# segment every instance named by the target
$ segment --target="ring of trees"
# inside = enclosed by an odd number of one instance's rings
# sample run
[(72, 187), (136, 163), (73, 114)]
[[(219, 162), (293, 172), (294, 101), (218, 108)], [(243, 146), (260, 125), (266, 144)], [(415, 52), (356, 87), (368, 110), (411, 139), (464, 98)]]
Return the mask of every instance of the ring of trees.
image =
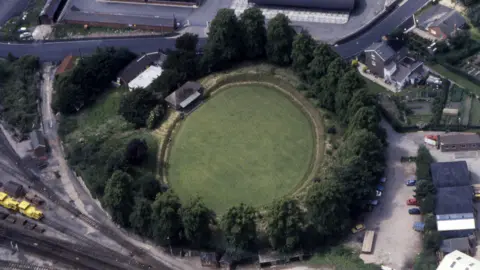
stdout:
[[(289, 83), (275, 77), (270, 80), (265, 78), (266, 74), (239, 74), (228, 77), (205, 90), (205, 103), (212, 97), (224, 90), (239, 86), (256, 85), (267, 87), (279, 91), (290, 99), (302, 112), (308, 120), (312, 127), (314, 139), (314, 144), (315, 150), (310, 160), (309, 168), (305, 173), (300, 182), (294, 187), (288, 195), (294, 195), (298, 191), (304, 187), (308, 180), (314, 178), (323, 159), (324, 153), (324, 136), (323, 134), (324, 126), (317, 109), (305, 98), (303, 94), (299, 92)], [(181, 120), (180, 114), (168, 131), (162, 147), (166, 150), (161, 156), (161, 160), (162, 164), (166, 164), (163, 176), (163, 180), (166, 184), (170, 183), (168, 177), (168, 166), (171, 147), (174, 141), (175, 131), (181, 126), (176, 124)]]

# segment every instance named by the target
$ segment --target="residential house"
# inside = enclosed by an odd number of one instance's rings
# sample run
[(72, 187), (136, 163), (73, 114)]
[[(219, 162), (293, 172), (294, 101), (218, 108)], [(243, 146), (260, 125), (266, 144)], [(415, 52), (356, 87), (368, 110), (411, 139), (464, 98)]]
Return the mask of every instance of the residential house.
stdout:
[(460, 134), (442, 135), (440, 138), (440, 148), (442, 152), (466, 151), (475, 151), (480, 150), (480, 135), (473, 133), (471, 134)]
[(152, 52), (143, 55), (134, 60), (126, 67), (121, 71), (117, 79), (117, 82), (128, 86), (130, 90), (137, 88), (144, 88), (150, 85), (156, 78), (162, 74), (163, 70), (161, 67), (166, 58), (166, 55), (160, 52)]
[(458, 12), (450, 8), (440, 4), (432, 5), (421, 13), (416, 19), (417, 24), (418, 28), (426, 31), (437, 38), (443, 40), (451, 36), (457, 31), (466, 28), (467, 23), (464, 17)]
[(401, 89), (409, 84), (413, 84), (419, 81), (425, 74), (423, 62), (415, 60), (407, 55), (407, 48), (398, 44), (391, 42), (383, 41), (374, 43), (365, 50), (366, 59), (365, 64), (369, 68), (370, 72), (385, 79), (385, 82), (393, 84), (396, 89)]
[(170, 106), (176, 110), (181, 111), (187, 111), (192, 108), (195, 103), (202, 98), (204, 90), (202, 85), (197, 82), (189, 81), (173, 92), (164, 99)]
[(33, 152), (36, 157), (44, 157), (46, 154), (46, 143), (42, 133), (38, 130), (33, 130), (30, 134), (31, 145)]

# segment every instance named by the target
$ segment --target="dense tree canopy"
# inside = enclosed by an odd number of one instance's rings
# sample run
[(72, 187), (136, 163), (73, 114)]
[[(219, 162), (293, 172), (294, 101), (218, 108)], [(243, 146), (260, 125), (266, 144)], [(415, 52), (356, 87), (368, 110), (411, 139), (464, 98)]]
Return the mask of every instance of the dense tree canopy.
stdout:
[(143, 162), (145, 161), (148, 156), (148, 147), (147, 142), (143, 139), (133, 138), (128, 142), (125, 153), (125, 159), (129, 164), (134, 165), (139, 165)]
[(348, 105), (355, 91), (361, 89), (365, 84), (365, 82), (360, 76), (356, 70), (350, 70), (343, 75), (339, 81), (336, 93), (335, 100), (335, 111), (339, 118), (344, 122), (348, 122), (347, 114), (348, 110)]
[(227, 212), (222, 218), (222, 228), (225, 234), (228, 244), (232, 247), (239, 250), (245, 251), (254, 249), (257, 236), (256, 231), (256, 212), (254, 208), (250, 206), (243, 204), (238, 205), (230, 208)]
[(290, 252), (295, 250), (301, 246), (301, 242), (304, 224), (305, 224), (304, 214), (300, 208), (297, 200), (287, 199), (274, 202), (269, 211), (267, 218), (267, 225), (266, 232), (269, 238), (270, 243), (273, 249), (283, 252)]
[(175, 69), (165, 69), (160, 76), (155, 79), (148, 87), (147, 89), (154, 93), (159, 94), (163, 97), (167, 96), (173, 91), (182, 85), (187, 79), (186, 74), (179, 71)]
[(279, 13), (273, 18), (268, 22), (267, 33), (267, 39), (266, 52), (268, 60), (272, 63), (277, 65), (284, 66), (289, 65), (291, 62), (292, 44), (295, 33), (293, 29), (290, 25), (290, 20), (285, 14)]
[(109, 211), (111, 215), (114, 222), (122, 226), (127, 226), (129, 221), (129, 216), (131, 212), (133, 203), (133, 196), (131, 187), (132, 181), (132, 177), (128, 174), (124, 172), (120, 171), (115, 171), (107, 182), (106, 185), (103, 200), (105, 206)]
[(147, 120), (151, 110), (157, 105), (163, 103), (157, 99), (153, 94), (153, 93), (145, 89), (135, 89), (131, 91), (124, 95), (121, 101), (118, 113), (123, 116), (126, 121), (133, 123), (137, 127), (142, 127), (146, 125), (146, 120)]
[(318, 79), (327, 74), (328, 68), (332, 61), (338, 57), (331, 49), (329, 45), (323, 43), (318, 45), (317, 45), (313, 53), (313, 60), (309, 63), (308, 70), (308, 76), (309, 80), (314, 80)]
[(143, 175), (134, 181), (134, 189), (138, 191), (138, 196), (146, 199), (150, 201), (154, 201), (157, 195), (157, 194), (161, 192), (161, 186), (158, 180), (150, 173)]
[(431, 182), (430, 165), (434, 160), (430, 153), (430, 151), (423, 145), (421, 145), (418, 149), (417, 153), (416, 162), (416, 175), (417, 179), (421, 179), (430, 180)]
[(57, 80), (54, 86), (55, 90), (55, 94), (53, 104), (53, 108), (63, 113), (73, 113), (82, 107), (91, 104), (97, 96), (106, 90), (115, 79), (120, 70), (124, 68), (129, 62), (135, 58), (135, 55), (126, 49), (117, 49), (110, 47), (106, 48), (99, 48), (90, 56), (82, 57), (74, 69), (67, 73), (59, 76), (68, 78)]
[(179, 50), (195, 52), (197, 47), (198, 41), (198, 35), (190, 33), (185, 33), (181, 35), (182, 36), (176, 38), (175, 42), (175, 46), (177, 50)]
[(203, 247), (207, 247), (210, 245), (211, 235), (210, 225), (214, 223), (213, 215), (212, 211), (206, 207), (200, 198), (195, 198), (189, 202), (181, 209), (181, 213), (182, 221), (184, 228), (184, 232), (186, 240), (190, 242), (192, 246), (198, 248)]
[(259, 59), (264, 57), (265, 55), (266, 35), (265, 18), (261, 10), (256, 7), (246, 9), (241, 15), (240, 18), (240, 25), (243, 32), (243, 41), (245, 48), (245, 56), (250, 59)]
[(161, 194), (158, 194), (152, 206), (152, 225), (151, 227), (154, 239), (161, 245), (176, 244), (180, 243), (182, 240), (183, 228), (180, 213), (181, 206), (180, 199), (171, 189), (166, 192)]
[(142, 198), (136, 198), (134, 206), (132, 212), (130, 213), (129, 220), (131, 226), (134, 232), (140, 235), (147, 236), (151, 236), (151, 229), (150, 231), (151, 223), (151, 216), (152, 214), (151, 203), (149, 200)]
[(293, 70), (303, 78), (305, 78), (306, 72), (308, 69), (310, 63), (313, 59), (313, 52), (317, 43), (315, 41), (307, 31), (303, 31), (298, 34), (295, 37), (292, 44), (292, 66)]
[[(358, 130), (365, 129), (369, 131), (375, 132), (377, 129), (381, 119), (378, 111), (375, 107), (372, 106), (368, 107), (360, 107), (357, 111), (349, 121), (349, 125), (346, 134), (347, 137), (354, 133)], [(353, 97), (351, 101), (354, 101)]]
[(243, 34), (242, 30), (233, 9), (220, 9), (215, 17), (210, 24), (208, 38), (207, 42), (204, 48), (204, 57), (211, 70), (218, 70), (230, 67), (233, 62), (240, 60), (244, 51)]

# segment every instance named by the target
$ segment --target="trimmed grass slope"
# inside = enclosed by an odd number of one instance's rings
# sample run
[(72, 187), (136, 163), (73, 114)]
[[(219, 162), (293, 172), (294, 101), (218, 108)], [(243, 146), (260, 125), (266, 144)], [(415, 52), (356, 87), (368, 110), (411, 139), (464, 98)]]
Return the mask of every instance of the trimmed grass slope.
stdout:
[(304, 181), (309, 171), (315, 150), (314, 133), (310, 120), (301, 109), (279, 90), (259, 85), (245, 85), (228, 88), (217, 93), (196, 111), (186, 118), (175, 135), (169, 158), (169, 183), (182, 200), (187, 200), (197, 195), (202, 197), (207, 205), (220, 214), (232, 206), (242, 202), (255, 206), (265, 205), (277, 198), (287, 194)]

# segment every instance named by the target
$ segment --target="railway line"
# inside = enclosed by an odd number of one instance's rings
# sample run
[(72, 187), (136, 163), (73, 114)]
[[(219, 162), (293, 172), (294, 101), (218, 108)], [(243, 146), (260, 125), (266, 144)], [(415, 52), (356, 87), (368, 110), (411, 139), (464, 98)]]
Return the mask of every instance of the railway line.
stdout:
[[(23, 179), (31, 183), (30, 187), (37, 192), (47, 198), (55, 204), (63, 208), (79, 219), (97, 230), (123, 247), (131, 252), (131, 256), (140, 259), (143, 263), (137, 261), (136, 264), (140, 266), (143, 269), (153, 269), (166, 270), (170, 268), (149, 255), (143, 249), (139, 248), (111, 229), (88, 216), (84, 214), (74, 206), (61, 198), (50, 188), (43, 183), (40, 178), (31, 169), (27, 167), (17, 154), (8, 141), (3, 132), (0, 132), (0, 149), (10, 160), (14, 162), (20, 171), (12, 168), (6, 164), (0, 162), (0, 169), (12, 175)], [(96, 247), (102, 246), (101, 247), (103, 251), (107, 248), (102, 245), (96, 243)]]
[[(17, 262), (2, 260), (0, 260), (0, 269), (22, 270), (59, 270), (59, 267), (42, 266), (26, 263)], [(68, 269), (64, 268), (62, 268), (66, 270)]]
[(65, 241), (43, 236), (33, 235), (32, 233), (3, 224), (4, 225), (0, 225), (0, 238), (8, 239), (8, 240), (13, 241), (23, 247), (27, 246), (31, 249), (35, 249), (43, 252), (47, 252), (51, 255), (55, 256), (74, 265), (80, 265), (89, 269), (141, 269), (139, 268), (127, 263), (118, 261), (117, 259), (104, 257), (101, 253), (95, 252), (89, 247), (84, 245), (76, 244)]

